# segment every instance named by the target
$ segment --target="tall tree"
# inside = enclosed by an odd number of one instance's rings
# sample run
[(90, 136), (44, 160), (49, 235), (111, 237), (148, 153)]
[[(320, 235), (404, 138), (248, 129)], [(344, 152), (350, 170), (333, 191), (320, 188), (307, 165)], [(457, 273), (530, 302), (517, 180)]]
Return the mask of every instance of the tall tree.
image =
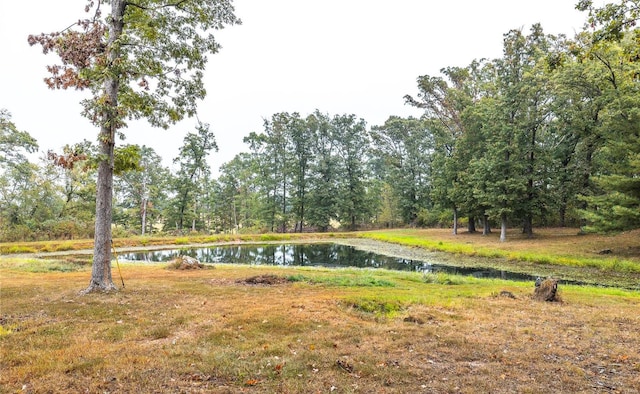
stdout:
[[(202, 82), (208, 54), (220, 50), (212, 32), (229, 24), (239, 23), (230, 0), (199, 0), (171, 2), (162, 0), (88, 0), (85, 9), (91, 16), (60, 32), (28, 36), (30, 44), (41, 44), (45, 53), (52, 51), (60, 56), (61, 64), (48, 67), (51, 74), (45, 81), (50, 88), (73, 88), (91, 90), (91, 97), (83, 101), (83, 114), (96, 126), (100, 128), (98, 139), (100, 158), (98, 169), (93, 269), (87, 292), (95, 290), (107, 291), (117, 289), (112, 281), (110, 264), (114, 150), (117, 135), (121, 134), (127, 120), (145, 118), (153, 125), (165, 128), (187, 116), (195, 115), (198, 101), (206, 95)], [(106, 18), (102, 18), (102, 5), (110, 5)]]
[(343, 176), (338, 180), (339, 186), (339, 198), (337, 205), (340, 222), (352, 230), (356, 230), (357, 221), (367, 217), (372, 208), (367, 202), (367, 189), (369, 177), (367, 173), (366, 156), (369, 146), (369, 141), (366, 129), (366, 122), (362, 119), (357, 120), (355, 115), (339, 115), (332, 119), (337, 139), (337, 151), (340, 158), (340, 172)]
[(250, 153), (240, 153), (231, 160), (221, 166), (218, 181), (218, 197), (214, 205), (219, 230), (235, 232), (242, 230), (247, 231), (259, 231), (264, 230), (266, 223), (263, 216), (264, 210), (262, 205), (265, 201), (261, 197), (262, 188), (256, 156)]
[(289, 132), (289, 144), (291, 148), (292, 196), (292, 207), (295, 220), (295, 229), (301, 233), (304, 227), (309, 200), (309, 181), (311, 166), (314, 160), (312, 152), (312, 147), (311, 130), (307, 122), (294, 112)]
[[(0, 109), (0, 213), (0, 227), (2, 231), (1, 235), (5, 240), (23, 236), (15, 234), (18, 227), (24, 226), (24, 231), (28, 229), (27, 222), (30, 210), (26, 203), (27, 192), (31, 187), (37, 169), (27, 158), (27, 154), (35, 152), (38, 147), (37, 141), (28, 133), (24, 131), (20, 131), (12, 121), (10, 112), (5, 109)], [(9, 231), (14, 233), (9, 237)]]
[[(199, 123), (195, 132), (189, 132), (185, 137), (178, 156), (173, 161), (180, 166), (174, 179), (174, 186), (176, 194), (174, 201), (175, 214), (175, 225), (178, 231), (183, 231), (185, 227), (190, 226), (192, 231), (196, 231), (196, 224), (199, 219), (199, 208), (200, 197), (204, 184), (208, 181), (211, 171), (207, 159), (211, 151), (218, 149), (213, 133), (209, 129), (209, 125)], [(192, 223), (187, 223), (189, 218)]]
[(260, 134), (253, 132), (243, 140), (249, 144), (260, 169), (260, 181), (265, 193), (265, 214), (271, 232), (277, 230), (285, 232), (287, 228), (289, 215), (289, 187), (291, 183), (291, 173), (290, 132), (293, 124), (298, 117), (297, 113), (293, 115), (284, 112), (272, 115), (270, 120), (264, 120), (264, 131)]
[[(550, 105), (553, 114), (548, 125), (552, 130), (553, 162), (548, 193), (552, 194), (558, 213), (558, 223), (562, 226), (579, 223), (577, 211), (587, 209), (586, 201), (578, 196), (589, 196), (594, 193), (593, 174), (597, 172), (597, 153), (605, 141), (605, 131), (603, 127), (604, 112), (612, 98), (613, 87), (606, 64), (588, 56), (592, 42), (590, 33), (582, 32), (573, 39), (567, 41), (548, 54), (547, 63), (552, 99)], [(600, 52), (598, 56), (604, 60), (604, 53)]]
[(133, 219), (137, 227), (139, 227), (139, 233), (143, 236), (147, 234), (148, 230), (153, 228), (153, 224), (158, 224), (160, 208), (166, 200), (166, 191), (168, 187), (166, 180), (170, 178), (169, 170), (162, 165), (162, 158), (156, 153), (154, 149), (143, 145), (139, 148), (140, 154), (139, 169), (125, 172), (116, 180), (116, 188), (121, 198), (121, 204), (134, 212)]
[(589, 11), (589, 21), (593, 30), (593, 45), (588, 52), (591, 57), (605, 67), (613, 94), (604, 112), (603, 125), (605, 141), (599, 153), (608, 159), (595, 181), (602, 191), (598, 195), (584, 198), (590, 205), (589, 210), (585, 212), (585, 216), (592, 224), (584, 229), (598, 231), (614, 231), (640, 227), (640, 147), (640, 90), (638, 83), (640, 72), (640, 29), (635, 26), (640, 18), (640, 2), (636, 0), (622, 0), (617, 3), (607, 3), (600, 7), (594, 7), (592, 1), (583, 0), (579, 2), (577, 8)]
[(416, 99), (409, 95), (405, 95), (406, 102), (425, 111), (424, 117), (429, 120), (434, 142), (432, 173), (433, 184), (432, 191), (435, 202), (453, 210), (453, 233), (457, 235), (459, 210), (463, 209), (469, 216), (469, 232), (475, 232), (475, 216), (478, 212), (470, 187), (464, 186), (466, 169), (470, 160), (483, 150), (476, 133), (470, 133), (466, 112), (471, 109), (478, 100), (486, 94), (483, 81), (484, 61), (475, 61), (466, 68), (448, 67), (441, 70), (445, 78), (425, 75), (418, 78), (419, 93)]
[(533, 217), (537, 208), (545, 204), (540, 201), (546, 196), (541, 192), (545, 188), (542, 159), (544, 130), (548, 115), (546, 89), (544, 83), (545, 79), (540, 64), (549, 41), (539, 25), (534, 25), (529, 35), (525, 36), (520, 30), (513, 30), (505, 35), (503, 57), (495, 61), (497, 94), (495, 99), (484, 100), (483, 106), (487, 108), (484, 128), (487, 141), (487, 150), (483, 156), (473, 162), (475, 178), (474, 182), (485, 187), (477, 190), (478, 199), (491, 215), (499, 219), (501, 226), (500, 241), (506, 241), (506, 231), (509, 217), (520, 218), (523, 222), (523, 231), (532, 236)]
[(371, 132), (373, 144), (373, 154), (383, 159), (386, 165), (385, 180), (393, 189), (402, 213), (403, 221), (408, 224), (415, 224), (420, 210), (431, 208), (430, 195), (430, 175), (432, 168), (431, 163), (434, 143), (432, 134), (427, 122), (411, 117), (405, 119), (393, 115), (382, 125), (372, 127)]
[(323, 231), (327, 231), (332, 221), (337, 220), (337, 212), (338, 190), (337, 181), (338, 175), (337, 139), (334, 127), (329, 116), (317, 110), (306, 118), (309, 129), (313, 155), (315, 159), (314, 164), (311, 169), (309, 193), (310, 204), (307, 216), (311, 225), (316, 227)]

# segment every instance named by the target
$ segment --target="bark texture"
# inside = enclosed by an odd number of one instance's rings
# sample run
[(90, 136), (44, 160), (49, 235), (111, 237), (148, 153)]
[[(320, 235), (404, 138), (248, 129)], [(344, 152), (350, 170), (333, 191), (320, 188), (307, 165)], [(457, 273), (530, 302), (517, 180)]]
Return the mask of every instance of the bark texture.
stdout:
[[(115, 69), (104, 81), (104, 104), (101, 111), (101, 128), (98, 140), (100, 151), (96, 197), (96, 214), (94, 244), (94, 253), (91, 279), (88, 287), (84, 292), (100, 291), (104, 292), (118, 290), (113, 282), (111, 270), (112, 216), (113, 181), (115, 134), (118, 123), (118, 98), (119, 82), (118, 73)], [(109, 37), (107, 45), (107, 56), (109, 64), (115, 65), (119, 57), (119, 50), (116, 42), (122, 34), (124, 25), (125, 0), (111, 0), (112, 9), (109, 21)]]

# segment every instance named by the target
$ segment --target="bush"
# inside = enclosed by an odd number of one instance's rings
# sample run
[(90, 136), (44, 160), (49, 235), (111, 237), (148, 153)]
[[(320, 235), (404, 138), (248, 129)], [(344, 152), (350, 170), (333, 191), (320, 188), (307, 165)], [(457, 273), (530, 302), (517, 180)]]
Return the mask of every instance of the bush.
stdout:
[(448, 227), (452, 226), (452, 222), (453, 218), (450, 210), (433, 209), (431, 210), (426, 209), (422, 209), (418, 212), (416, 220), (416, 224), (421, 227)]

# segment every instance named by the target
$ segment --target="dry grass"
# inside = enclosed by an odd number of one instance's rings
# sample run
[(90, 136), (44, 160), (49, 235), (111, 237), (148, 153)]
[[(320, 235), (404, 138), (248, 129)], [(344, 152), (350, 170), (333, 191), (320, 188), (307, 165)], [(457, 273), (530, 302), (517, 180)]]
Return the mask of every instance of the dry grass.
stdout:
[[(89, 272), (27, 272), (4, 265), (1, 269), (0, 392), (85, 392), (330, 393), (511, 393), (640, 392), (639, 293), (608, 289), (561, 287), (562, 303), (544, 303), (532, 301), (533, 284), (463, 279), (452, 285), (426, 283), (419, 274), (376, 271), (217, 266), (215, 270), (174, 271), (160, 266), (122, 265), (126, 288), (114, 294), (77, 295), (88, 282)], [(298, 280), (249, 285), (244, 279), (270, 275)], [(364, 275), (376, 279), (348, 285)], [(511, 292), (516, 298), (499, 296), (501, 291)]]
[[(321, 238), (333, 238), (348, 237), (350, 233), (327, 233), (317, 234), (313, 233), (261, 234), (226, 234), (200, 235), (196, 233), (185, 236), (165, 236), (143, 237), (137, 236), (126, 238), (114, 239), (114, 244), (117, 248), (138, 247), (148, 247), (174, 245), (182, 247), (190, 245), (217, 243), (264, 242), (279, 241), (299, 242), (312, 241)], [(5, 243), (0, 243), (0, 254), (20, 254), (43, 253), (88, 250), (93, 250), (93, 239), (77, 239), (75, 240), (61, 240)]]

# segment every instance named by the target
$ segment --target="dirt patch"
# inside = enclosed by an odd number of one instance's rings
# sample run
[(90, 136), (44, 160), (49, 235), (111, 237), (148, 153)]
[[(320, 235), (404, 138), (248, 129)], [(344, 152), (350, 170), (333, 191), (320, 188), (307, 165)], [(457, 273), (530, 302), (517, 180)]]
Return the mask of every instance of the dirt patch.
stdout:
[(267, 286), (283, 284), (290, 282), (286, 277), (277, 276), (277, 275), (268, 274), (266, 275), (260, 275), (238, 280), (237, 283), (245, 284), (250, 285), (262, 285)]
[(422, 325), (426, 322), (420, 318), (413, 316), (412, 317), (411, 315), (404, 318), (403, 321), (409, 323), (414, 323), (420, 325)]

